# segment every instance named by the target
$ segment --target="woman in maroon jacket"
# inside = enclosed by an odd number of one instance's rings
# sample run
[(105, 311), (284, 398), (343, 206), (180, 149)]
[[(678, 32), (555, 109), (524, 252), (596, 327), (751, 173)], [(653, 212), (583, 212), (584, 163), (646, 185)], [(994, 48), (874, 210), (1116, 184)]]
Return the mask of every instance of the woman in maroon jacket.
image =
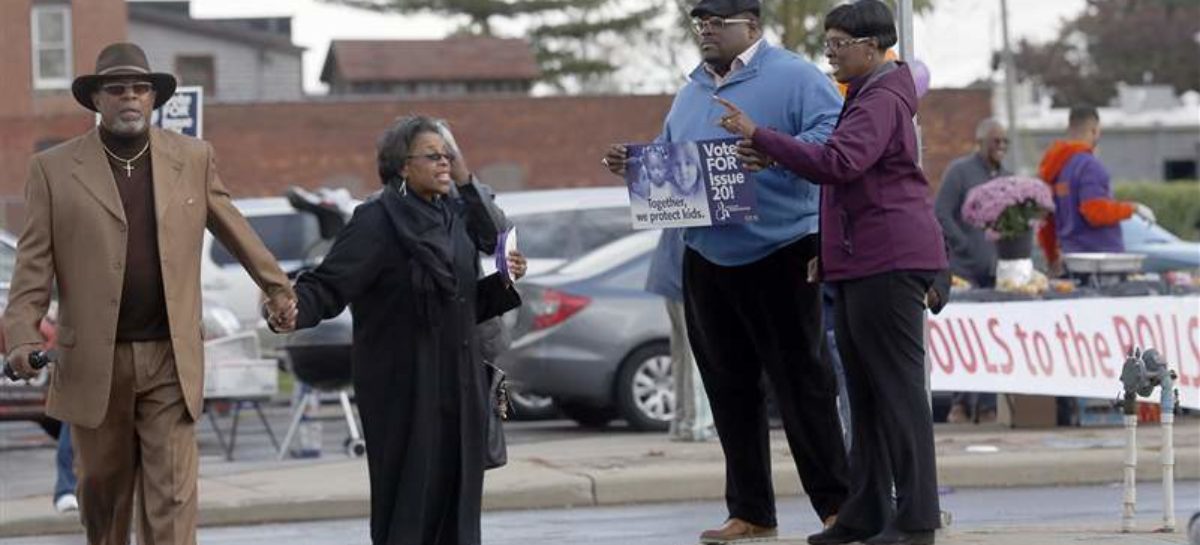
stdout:
[[(739, 155), (751, 169), (784, 167), (822, 186), (820, 275), (836, 288), (836, 341), (846, 369), (851, 404), (853, 433), (851, 460), (853, 488), (833, 527), (809, 537), (809, 544), (831, 544), (864, 541), (869, 544), (932, 543), (940, 522), (931, 416), (925, 389), (923, 326), (926, 295), (937, 272), (948, 267), (942, 235), (932, 207), (929, 184), (917, 162), (917, 143), (913, 119), (918, 103), (909, 66), (885, 59), (886, 50), (897, 42), (891, 10), (879, 0), (861, 0), (837, 7), (825, 17), (826, 52), (837, 80), (850, 86), (837, 127), (826, 144), (811, 144), (755, 124), (734, 105), (720, 99), (728, 111), (720, 122), (727, 130), (744, 136)], [(894, 505), (891, 499), (893, 483), (897, 494)]]

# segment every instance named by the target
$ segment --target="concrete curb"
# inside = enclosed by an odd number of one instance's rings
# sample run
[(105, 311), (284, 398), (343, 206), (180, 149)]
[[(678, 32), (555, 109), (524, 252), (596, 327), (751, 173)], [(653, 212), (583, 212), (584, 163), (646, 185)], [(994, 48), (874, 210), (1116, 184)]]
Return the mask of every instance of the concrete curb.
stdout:
[[(507, 467), (487, 473), (483, 501), (484, 510), (542, 509), (722, 499), (724, 494), (724, 466), (718, 462), (675, 462), (609, 467), (557, 467), (539, 458), (513, 459)], [(204, 526), (216, 526), (366, 517), (370, 514), (364, 461), (353, 460), (312, 466), (302, 466), (201, 479), (200, 523)], [(1069, 456), (1054, 456), (1055, 451), (944, 455), (939, 458), (939, 483), (945, 487), (972, 488), (1103, 484), (1121, 481), (1121, 452), (1113, 449), (1071, 450)], [(78, 519), (70, 515), (43, 515), (51, 504), (48, 496), (0, 502), (0, 520), (11, 520), (0, 525), (0, 537), (80, 532)], [(795, 469), (787, 459), (774, 458), (776, 493), (780, 496), (802, 495)], [(1176, 480), (1200, 480), (1200, 449), (1177, 450)], [(1152, 487), (1160, 477), (1156, 450), (1140, 451), (1139, 479)], [(337, 490), (358, 490), (350, 495), (330, 492), (329, 481), (338, 483)]]

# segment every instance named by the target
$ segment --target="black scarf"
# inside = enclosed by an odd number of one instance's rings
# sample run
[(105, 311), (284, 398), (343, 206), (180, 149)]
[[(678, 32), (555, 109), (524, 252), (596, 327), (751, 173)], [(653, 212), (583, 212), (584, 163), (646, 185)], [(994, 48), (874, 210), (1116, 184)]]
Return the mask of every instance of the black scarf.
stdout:
[(432, 325), (437, 325), (441, 314), (437, 310), (445, 300), (451, 299), (458, 292), (458, 279), (454, 269), (455, 243), (453, 234), (455, 222), (459, 221), (446, 198), (436, 198), (432, 201), (426, 201), (411, 191), (402, 191), (394, 185), (388, 185), (379, 197), (402, 246), (410, 256), (410, 269), (414, 294), (420, 305), (423, 317)]

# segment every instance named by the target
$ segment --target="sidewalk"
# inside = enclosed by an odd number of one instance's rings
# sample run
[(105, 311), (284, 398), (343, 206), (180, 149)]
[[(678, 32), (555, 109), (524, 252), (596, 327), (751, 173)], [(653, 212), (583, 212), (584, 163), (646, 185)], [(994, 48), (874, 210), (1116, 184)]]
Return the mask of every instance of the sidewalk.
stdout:
[[(509, 466), (487, 473), (483, 508), (491, 510), (549, 508), (718, 499), (723, 497), (724, 471), (722, 455), (718, 443), (676, 443), (659, 434), (609, 433), (509, 447)], [(1098, 484), (1120, 482), (1123, 456), (1123, 430), (1119, 428), (1038, 430), (1034, 431), (938, 425), (935, 433), (941, 487), (1002, 487)], [(238, 468), (209, 457), (201, 465), (200, 493), (202, 525), (226, 525), (368, 516), (368, 487), (365, 459), (348, 459), (335, 454), (312, 462), (256, 463)], [(0, 537), (79, 531), (77, 516), (54, 514), (48, 495), (13, 498), (0, 497)], [(1122, 535), (1112, 541), (1091, 531), (1050, 530), (1035, 537), (1006, 530), (1002, 536), (976, 531), (953, 534), (938, 543), (986, 544), (1031, 543), (1183, 543), (1182, 535)], [(1175, 423), (1176, 477), (1179, 481), (1200, 479), (1200, 418), (1186, 418)], [(1146, 425), (1139, 429), (1139, 479), (1154, 487), (1159, 477), (1159, 427)], [(781, 432), (771, 434), (776, 492), (782, 496), (802, 493)]]

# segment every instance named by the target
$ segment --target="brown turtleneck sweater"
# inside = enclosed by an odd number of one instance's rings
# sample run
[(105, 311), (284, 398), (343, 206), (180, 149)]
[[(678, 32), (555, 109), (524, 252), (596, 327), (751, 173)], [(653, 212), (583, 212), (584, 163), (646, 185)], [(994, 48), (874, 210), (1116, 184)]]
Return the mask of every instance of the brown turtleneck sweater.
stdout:
[[(117, 342), (135, 342), (165, 339), (170, 337), (159, 251), (150, 150), (130, 164), (132, 171), (127, 172), (125, 162), (106, 156), (121, 198), (128, 227), (124, 279), (117, 329)], [(127, 159), (134, 157), (145, 147), (149, 139), (148, 133), (131, 138), (117, 136), (101, 128), (100, 137), (104, 145), (117, 156)]]

